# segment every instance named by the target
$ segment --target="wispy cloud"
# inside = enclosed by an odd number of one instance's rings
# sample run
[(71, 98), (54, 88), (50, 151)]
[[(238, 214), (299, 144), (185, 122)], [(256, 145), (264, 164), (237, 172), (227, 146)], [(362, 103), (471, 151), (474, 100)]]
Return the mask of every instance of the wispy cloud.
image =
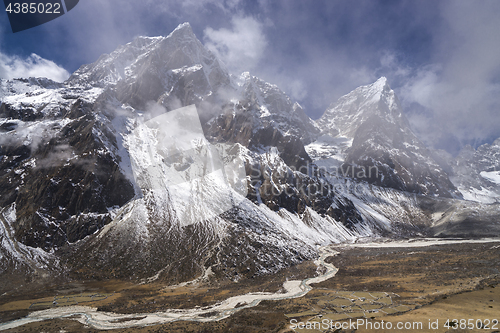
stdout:
[[(25, 34), (27, 42), (18, 45), (18, 39), (3, 40), (4, 50), (11, 46), (23, 48), (28, 42), (30, 51), (51, 59), (69, 69), (76, 70), (81, 64), (95, 61), (101, 54), (112, 52), (117, 46), (129, 42), (137, 35), (168, 35), (178, 24), (188, 21), (199, 38), (226, 63), (231, 72), (236, 74), (246, 71), (280, 87), (295, 100), (299, 101), (313, 118), (320, 117), (329, 104), (358, 86), (370, 83), (385, 75), (400, 97), (414, 129), (429, 145), (447, 148), (455, 141), (460, 144), (488, 141), (500, 135), (500, 103), (497, 97), (500, 92), (500, 2), (496, 0), (471, 1), (425, 0), (410, 2), (365, 1), (355, 3), (341, 0), (315, 1), (290, 0), (284, 1), (196, 0), (147, 0), (140, 2), (129, 0), (88, 0), (81, 3), (69, 14), (37, 29), (52, 29), (35, 43)], [(10, 62), (2, 59), (0, 73), (2, 77), (15, 71), (3, 65)], [(30, 66), (15, 66), (12, 68), (29, 68)]]
[(496, 1), (485, 1), (480, 3), (466, 2), (444, 2), (442, 8), (443, 24), (437, 31), (436, 43), (433, 53), (433, 62), (425, 66), (415, 68), (411, 75), (407, 75), (405, 84), (401, 87), (401, 94), (407, 105), (414, 103), (421, 107), (419, 112), (410, 113), (410, 119), (418, 131), (430, 144), (443, 148), (450, 144), (450, 138), (454, 138), (460, 147), (466, 144), (480, 144), (500, 136), (500, 98), (500, 35), (496, 32), (500, 31), (500, 22), (498, 18), (500, 11), (500, 3)]
[(10, 56), (0, 53), (0, 78), (9, 79), (15, 78), (38, 77), (45, 77), (53, 80), (59, 82), (66, 80), (69, 76), (69, 72), (52, 61), (43, 58), (35, 54), (32, 54), (28, 57), (24, 59), (16, 56)]
[(229, 70), (236, 74), (254, 69), (261, 59), (268, 43), (263, 31), (263, 24), (251, 17), (244, 17), (236, 16), (231, 19), (232, 29), (223, 28), (216, 30), (208, 26), (204, 31), (204, 36), (205, 46), (217, 55), (228, 66)]

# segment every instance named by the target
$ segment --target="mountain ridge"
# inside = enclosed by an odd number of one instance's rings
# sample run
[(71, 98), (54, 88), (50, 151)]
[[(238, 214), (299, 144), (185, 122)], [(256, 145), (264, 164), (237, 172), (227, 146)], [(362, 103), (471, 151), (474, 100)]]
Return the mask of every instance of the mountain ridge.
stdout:
[[(2, 80), (0, 88), (0, 184), (3, 189), (0, 207), (13, 232), (3, 232), (1, 250), (14, 260), (0, 271), (6, 280), (5, 288), (17, 284), (10, 271), (17, 265), (27, 265), (27, 275), (34, 276), (38, 264), (11, 253), (37, 251), (52, 254), (44, 265), (56, 272), (65, 271), (75, 279), (112, 278), (179, 283), (201, 276), (209, 269), (217, 279), (238, 280), (271, 273), (317, 256), (317, 245), (353, 241), (361, 237), (408, 237), (450, 235), (470, 222), (466, 214), (452, 215), (456, 210), (466, 212), (479, 206), (460, 200), (446, 174), (411, 131), (395, 95), (383, 77), (370, 86), (360, 87), (332, 107), (331, 118), (317, 123), (310, 119), (301, 107), (276, 86), (245, 73), (237, 78), (228, 73), (223, 65), (194, 35), (189, 25), (183, 24), (166, 37), (140, 37), (91, 64), (82, 66), (63, 85), (42, 79)], [(200, 122), (195, 134), (183, 143), (176, 141), (165, 117), (179, 108), (195, 105)], [(223, 197), (217, 172), (224, 176), (224, 189), (231, 188), (232, 206), (222, 212), (210, 200)], [(495, 233), (500, 229), (490, 218), (499, 212), (498, 206), (482, 206), (486, 215), (474, 217)], [(350, 172), (371, 166), (380, 171), (374, 178)], [(182, 224), (177, 216), (179, 212), (207, 218)], [(174, 202), (180, 188), (186, 193), (185, 209)], [(223, 163), (217, 168), (206, 164), (218, 155)], [(181, 187), (171, 181), (172, 174), (186, 180)], [(233, 187), (246, 183), (244, 196)], [(447, 233), (448, 221), (458, 227)], [(192, 118), (181, 116), (187, 123), (194, 124)], [(482, 230), (474, 230), (474, 235), (481, 235)], [(433, 218), (442, 213), (443, 219)]]

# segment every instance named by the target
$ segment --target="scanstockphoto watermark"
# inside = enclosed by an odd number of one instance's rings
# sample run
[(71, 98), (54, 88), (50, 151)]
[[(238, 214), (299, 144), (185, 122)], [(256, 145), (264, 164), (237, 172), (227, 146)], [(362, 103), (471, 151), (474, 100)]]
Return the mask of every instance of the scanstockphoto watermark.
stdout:
[[(298, 168), (291, 166), (289, 170), (271, 171), (267, 168), (259, 164), (250, 165), (250, 181), (253, 188), (258, 191), (260, 196), (277, 196), (284, 194), (291, 196), (299, 193), (305, 196), (318, 195), (326, 195), (342, 193), (361, 193), (365, 191), (365, 187), (357, 181), (362, 180), (371, 180), (383, 177), (376, 166), (368, 167), (347, 165), (343, 166), (331, 167), (318, 166), (309, 162)], [(338, 181), (340, 179), (345, 180), (349, 178), (358, 180), (354, 182)], [(301, 173), (305, 177), (300, 177)]]
[(349, 321), (335, 321), (327, 319), (324, 319), (320, 321), (312, 321), (300, 322), (295, 319), (290, 320), (290, 328), (296, 330), (357, 330), (361, 329), (372, 330), (397, 330), (401, 331), (408, 330), (424, 330), (424, 324), (421, 322), (385, 322), (384, 320), (378, 321), (369, 321), (369, 320), (360, 318), (356, 320), (349, 319)]

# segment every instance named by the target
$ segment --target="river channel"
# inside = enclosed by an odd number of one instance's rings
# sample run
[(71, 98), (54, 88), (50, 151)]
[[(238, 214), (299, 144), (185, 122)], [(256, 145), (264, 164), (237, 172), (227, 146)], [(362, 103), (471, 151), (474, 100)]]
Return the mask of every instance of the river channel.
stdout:
[(71, 306), (54, 308), (33, 312), (24, 318), (17, 320), (0, 324), (0, 331), (10, 329), (34, 322), (56, 319), (71, 319), (76, 320), (85, 325), (101, 330), (148, 326), (183, 320), (188, 321), (210, 322), (227, 318), (237, 311), (256, 306), (263, 300), (278, 300), (302, 297), (312, 290), (311, 284), (322, 282), (334, 276), (338, 270), (334, 265), (325, 262), (326, 258), (339, 253), (328, 247), (319, 247), (320, 256), (315, 262), (316, 266), (327, 268), (323, 274), (302, 280), (294, 280), (286, 281), (283, 286), (285, 293), (275, 293), (257, 292), (231, 297), (214, 305), (205, 307), (196, 307), (192, 309), (168, 309), (163, 311), (152, 313), (121, 314), (117, 313), (97, 311), (96, 308), (84, 306)]

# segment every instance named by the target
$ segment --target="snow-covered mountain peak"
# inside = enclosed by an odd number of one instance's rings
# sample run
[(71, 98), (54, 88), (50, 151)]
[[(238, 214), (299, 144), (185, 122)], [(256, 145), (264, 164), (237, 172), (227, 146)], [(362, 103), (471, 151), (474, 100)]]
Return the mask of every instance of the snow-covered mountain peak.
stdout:
[(306, 148), (308, 152), (315, 161), (320, 164), (343, 161), (346, 166), (363, 168), (367, 169), (376, 167), (380, 176), (368, 180), (376, 184), (417, 193), (441, 195), (450, 197), (459, 196), (447, 175), (433, 159), (429, 151), (412, 132), (408, 121), (404, 115), (395, 92), (391, 89), (386, 78), (382, 77), (374, 83), (357, 88), (331, 105), (317, 122), (323, 135), (314, 145)]
[(248, 115), (252, 114), (255, 123), (254, 130), (258, 128), (270, 127), (277, 128), (284, 136), (293, 135), (302, 139), (306, 142), (309, 142), (318, 134), (319, 130), (314, 122), (306, 114), (300, 105), (294, 101), (277, 86), (253, 76), (248, 72), (243, 72), (235, 81), (241, 97), (240, 102), (242, 106), (247, 112)]
[(380, 98), (386, 95), (390, 95), (394, 93), (390, 87), (388, 81), (386, 77), (382, 77), (373, 83), (368, 85), (361, 86), (357, 88), (348, 94), (342, 97), (341, 99), (347, 97), (359, 96), (367, 99), (367, 102), (372, 101), (376, 101), (376, 98)]
[(372, 101), (381, 101), (388, 106), (390, 111), (400, 112), (399, 108), (397, 98), (394, 91), (390, 87), (388, 81), (386, 77), (382, 77), (374, 83), (368, 86), (368, 99), (370, 96)]
[(196, 39), (196, 37), (189, 22), (185, 22), (183, 23), (178, 25), (167, 37), (167, 38), (172, 37), (177, 38), (181, 37), (194, 38)]
[(196, 38), (188, 22), (180, 25), (166, 37), (138, 37), (129, 43), (119, 47), (111, 53), (102, 56), (94, 63), (82, 66), (68, 79), (67, 84), (71, 86), (84, 86), (111, 87), (116, 88), (117, 98), (121, 103), (129, 105), (137, 109), (144, 109), (147, 103), (152, 101), (163, 104), (168, 109), (175, 109), (182, 105), (195, 104), (214, 94), (220, 87), (228, 86), (232, 80), (225, 66)]
[(370, 85), (373, 87), (378, 87), (380, 89), (384, 89), (386, 85), (387, 87), (388, 85), (388, 81), (386, 77), (385, 76), (381, 76), (377, 81)]
[(177, 33), (193, 33), (192, 30), (191, 26), (189, 22), (185, 22), (180, 24), (167, 36), (170, 36)]
[[(222, 64), (196, 37), (188, 23), (183, 23), (166, 37), (137, 37), (131, 42), (121, 46), (111, 53), (103, 55), (94, 63), (81, 66), (66, 82), (71, 85), (80, 84), (104, 87), (116, 84), (121, 81), (130, 83), (148, 77), (149, 85), (169, 87), (169, 73), (196, 66), (208, 81), (229, 81), (229, 75)], [(212, 74), (215, 70), (216, 75)]]
[(337, 102), (333, 103), (329, 107), (318, 121), (318, 124), (324, 133), (337, 133), (343, 136), (352, 138), (360, 125), (368, 119), (375, 116), (391, 123), (398, 123), (403, 126), (407, 126), (407, 122), (402, 114), (400, 105), (395, 93), (390, 87), (385, 77), (382, 77), (375, 82), (369, 85), (359, 87), (348, 94), (341, 97)]

